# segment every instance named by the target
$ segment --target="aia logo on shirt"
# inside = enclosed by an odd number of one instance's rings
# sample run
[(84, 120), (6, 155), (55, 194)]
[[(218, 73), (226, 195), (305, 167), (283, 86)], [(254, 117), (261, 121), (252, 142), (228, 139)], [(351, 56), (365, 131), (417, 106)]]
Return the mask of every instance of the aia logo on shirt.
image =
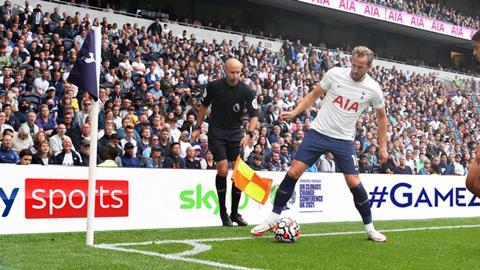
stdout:
[(359, 105), (358, 102), (354, 101), (342, 96), (338, 96), (333, 102), (333, 104), (338, 104), (339, 107), (348, 111), (352, 111), (357, 112), (358, 110)]

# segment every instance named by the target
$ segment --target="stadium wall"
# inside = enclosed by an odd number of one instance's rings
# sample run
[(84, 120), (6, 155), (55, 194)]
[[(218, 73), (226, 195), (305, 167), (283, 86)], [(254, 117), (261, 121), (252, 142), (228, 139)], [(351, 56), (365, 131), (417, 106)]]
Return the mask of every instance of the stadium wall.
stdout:
[[(41, 4), (44, 11), (52, 12), (56, 6), (59, 10), (59, 13), (67, 12), (68, 14), (73, 15), (78, 11), (83, 15), (88, 13), (92, 19), (93, 18), (97, 17), (101, 19), (107, 17), (109, 22), (118, 24), (119, 28), (127, 22), (133, 24), (137, 23), (140, 27), (143, 26), (148, 27), (153, 21), (151, 20), (104, 11), (85, 8), (63, 4), (41, 1), (31, 1), (31, 6), (35, 6), (37, 4)], [(215, 38), (219, 43), (223, 40), (233, 40), (234, 44), (237, 44), (242, 38), (242, 33), (230, 33), (213, 29), (208, 30), (200, 28), (187, 26), (172, 22), (165, 22), (162, 24), (167, 24), (169, 29), (173, 31), (174, 35), (181, 35), (184, 29), (187, 31), (188, 35), (194, 34), (198, 40), (206, 40), (210, 42)], [(276, 41), (248, 36), (246, 38), (249, 43), (256, 45), (261, 41), (265, 47), (275, 52), (279, 51), (282, 45), (282, 41)], [(12, 3), (23, 8), (25, 2), (21, 0), (13, 0)]]
[[(216, 171), (211, 170), (136, 169), (120, 168), (98, 168), (97, 198), (95, 226), (95, 230), (119, 230), (216, 226), (220, 225), (214, 179)], [(34, 233), (84, 231), (86, 227), (86, 202), (88, 169), (84, 167), (50, 166), (36, 166), (23, 167), (1, 164), (0, 169), (4, 172), (0, 187), (0, 234)], [(465, 189), (464, 177), (396, 175), (362, 175), (362, 180), (366, 189), (370, 196), (374, 219), (382, 220), (444, 218), (478, 216), (480, 201)], [(360, 217), (354, 207), (352, 197), (341, 174), (307, 173), (298, 181), (293, 199), (288, 202), (284, 215), (293, 217), (301, 223), (344, 221), (360, 221)], [(243, 195), (240, 204), (240, 211), (251, 224), (259, 223), (271, 211), (274, 194), (285, 173), (274, 172), (259, 172), (260, 176), (275, 179), (271, 194), (265, 205), (261, 205)]]
[(461, 74), (449, 72), (427, 68), (422, 67), (414, 66), (398, 63), (387, 61), (385, 60), (375, 59), (372, 65), (378, 65), (389, 69), (395, 66), (397, 70), (400, 70), (414, 72), (418, 74), (425, 74), (432, 73), (436, 75), (437, 77), (448, 80), (461, 79), (466, 79), (464, 80), (473, 79), (479, 83), (479, 78), (477, 77)]

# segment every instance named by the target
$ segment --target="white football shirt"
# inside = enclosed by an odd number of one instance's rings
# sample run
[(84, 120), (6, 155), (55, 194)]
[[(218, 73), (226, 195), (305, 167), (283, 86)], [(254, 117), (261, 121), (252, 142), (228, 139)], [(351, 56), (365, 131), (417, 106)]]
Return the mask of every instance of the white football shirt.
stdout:
[(355, 136), (355, 129), (357, 121), (362, 112), (372, 105), (375, 110), (379, 109), (385, 106), (382, 91), (378, 83), (367, 74), (361, 82), (354, 81), (350, 76), (351, 68), (340, 68), (336, 67), (329, 70), (321, 81), (320, 86), (326, 93), (324, 98), (321, 103), (321, 107), (316, 117), (312, 123), (311, 127), (320, 133), (333, 138), (345, 140), (353, 140)]

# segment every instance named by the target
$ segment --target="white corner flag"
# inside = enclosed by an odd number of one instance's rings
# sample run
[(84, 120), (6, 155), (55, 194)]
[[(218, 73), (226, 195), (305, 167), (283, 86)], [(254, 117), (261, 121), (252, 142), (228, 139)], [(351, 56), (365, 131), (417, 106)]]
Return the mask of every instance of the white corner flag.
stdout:
[(90, 115), (91, 126), (90, 141), (89, 173), (88, 186), (87, 226), (86, 243), (89, 247), (94, 245), (94, 230), (96, 178), (97, 148), (98, 119), (99, 109), (99, 103), (98, 99), (100, 74), (101, 54), (101, 31), (100, 27), (92, 27), (88, 33), (78, 55), (74, 65), (67, 80), (78, 87), (80, 95), (88, 91), (93, 105)]

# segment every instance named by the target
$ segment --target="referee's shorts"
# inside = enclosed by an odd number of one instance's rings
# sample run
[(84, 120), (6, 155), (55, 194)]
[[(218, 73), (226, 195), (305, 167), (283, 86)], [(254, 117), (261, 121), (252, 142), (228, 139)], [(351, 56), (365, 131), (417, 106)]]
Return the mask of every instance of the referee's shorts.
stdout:
[(237, 157), (240, 153), (241, 148), (240, 143), (243, 137), (243, 131), (240, 129), (226, 129), (216, 128), (210, 127), (208, 134), (208, 143), (209, 149), (213, 156), (214, 161), (216, 162), (224, 160), (235, 161)]
[(359, 174), (358, 162), (354, 146), (353, 140), (344, 140), (332, 138), (312, 129), (311, 128), (300, 145), (294, 159), (301, 161), (310, 167), (316, 162), (323, 153), (327, 152), (331, 152), (334, 157), (336, 167), (339, 168), (342, 173), (347, 174)]

